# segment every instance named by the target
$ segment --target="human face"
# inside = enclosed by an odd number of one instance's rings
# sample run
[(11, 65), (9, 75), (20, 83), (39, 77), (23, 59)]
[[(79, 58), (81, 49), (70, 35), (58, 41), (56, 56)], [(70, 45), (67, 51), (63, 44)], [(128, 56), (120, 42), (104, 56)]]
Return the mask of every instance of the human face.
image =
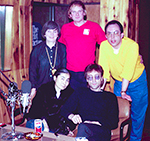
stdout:
[(57, 29), (47, 29), (45, 33), (46, 41), (47, 42), (56, 42), (57, 36), (58, 38), (58, 33)]
[(101, 89), (101, 83), (103, 78), (101, 77), (101, 73), (94, 70), (90, 72), (87, 72), (86, 81), (87, 81), (89, 86), (92, 91), (100, 91)]
[(68, 73), (61, 73), (61, 74), (56, 77), (57, 76), (54, 76), (55, 86), (56, 91), (60, 91), (66, 89), (66, 88), (69, 84), (70, 78), (70, 74)]
[(121, 33), (121, 32), (118, 25), (116, 24), (111, 24), (113, 25), (109, 25), (106, 30), (106, 37), (108, 41), (110, 44), (111, 46), (112, 44), (112, 47), (116, 49), (120, 48), (122, 41), (122, 39), (124, 35), (125, 34)]
[(72, 5), (70, 8), (70, 13), (71, 11), (70, 18), (72, 18), (72, 20), (76, 23), (82, 23), (83, 22), (84, 24), (84, 17), (86, 13), (85, 12), (81, 6), (77, 5)]

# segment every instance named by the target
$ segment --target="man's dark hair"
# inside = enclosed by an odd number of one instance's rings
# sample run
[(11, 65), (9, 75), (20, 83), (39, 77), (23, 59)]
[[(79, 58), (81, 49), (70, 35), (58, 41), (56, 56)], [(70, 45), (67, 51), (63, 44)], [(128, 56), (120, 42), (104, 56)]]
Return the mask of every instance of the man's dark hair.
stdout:
[(56, 22), (52, 21), (48, 21), (43, 25), (42, 29), (42, 33), (41, 34), (44, 39), (45, 39), (45, 35), (44, 37), (46, 31), (49, 29), (56, 29), (58, 32), (58, 36), (60, 36), (60, 28), (58, 24)]
[(109, 25), (117, 24), (119, 26), (121, 34), (122, 32), (123, 34), (123, 28), (122, 24), (118, 21), (117, 20), (113, 20), (111, 21), (110, 21), (106, 24), (105, 29), (105, 35), (107, 30), (107, 29)]
[(54, 77), (55, 75), (56, 77), (62, 73), (68, 73), (70, 75), (69, 69), (68, 71), (66, 68), (61, 68), (57, 69), (58, 70), (54, 73)]
[(103, 68), (99, 65), (95, 63), (93, 64), (91, 64), (86, 67), (84, 73), (84, 77), (86, 78), (87, 77), (87, 73), (93, 71), (94, 70), (98, 72), (100, 72), (102, 78), (103, 74)]
[[(68, 9), (68, 16), (70, 19), (70, 15), (71, 13), (70, 8), (74, 5), (81, 6), (86, 14), (86, 9), (84, 3), (82, 1), (76, 0), (74, 1), (72, 1), (69, 6)], [(87, 19), (87, 15), (85, 15), (84, 18), (85, 21)]]

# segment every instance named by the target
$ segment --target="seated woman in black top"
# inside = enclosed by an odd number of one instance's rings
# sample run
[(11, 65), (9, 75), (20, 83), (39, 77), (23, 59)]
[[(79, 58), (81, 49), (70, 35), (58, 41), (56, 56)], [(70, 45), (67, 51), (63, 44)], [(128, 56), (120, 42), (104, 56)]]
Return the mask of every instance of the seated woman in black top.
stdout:
[(28, 120), (26, 126), (26, 127), (33, 128), (34, 128), (34, 119), (41, 119), (45, 121), (46, 121), (47, 125), (48, 125), (49, 131), (56, 132), (64, 134), (68, 134), (68, 131), (66, 127), (67, 122), (64, 122), (64, 120), (62, 116), (60, 114), (60, 109), (65, 102), (68, 98), (73, 92), (73, 90), (69, 85), (70, 78), (70, 74), (68, 70), (64, 68), (61, 68), (56, 71), (53, 77), (53, 81), (43, 84), (37, 91), (37, 93), (33, 100), (31, 107), (28, 114), (26, 114), (26, 116)]

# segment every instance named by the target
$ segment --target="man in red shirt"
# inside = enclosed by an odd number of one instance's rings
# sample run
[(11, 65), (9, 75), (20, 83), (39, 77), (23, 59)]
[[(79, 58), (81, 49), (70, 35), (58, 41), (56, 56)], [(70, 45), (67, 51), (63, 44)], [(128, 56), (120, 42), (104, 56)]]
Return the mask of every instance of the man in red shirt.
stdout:
[(92, 63), (94, 63), (95, 59), (96, 43), (99, 44), (103, 41), (106, 40), (104, 31), (102, 29), (99, 24), (86, 20), (86, 12), (85, 5), (80, 1), (72, 1), (69, 7), (68, 14), (69, 18), (73, 20), (73, 21), (62, 26), (61, 32), (61, 36), (59, 40), (62, 43), (66, 45), (67, 57), (67, 67), (71, 72), (71, 79), (70, 83), (73, 88), (75, 89), (79, 87), (84, 86), (86, 87), (86, 82), (84, 76), (84, 70), (86, 66)]

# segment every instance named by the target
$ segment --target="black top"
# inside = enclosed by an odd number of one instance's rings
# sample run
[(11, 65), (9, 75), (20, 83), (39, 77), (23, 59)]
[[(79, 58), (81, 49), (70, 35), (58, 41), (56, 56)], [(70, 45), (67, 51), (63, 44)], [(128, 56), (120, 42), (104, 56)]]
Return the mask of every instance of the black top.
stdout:
[[(29, 76), (29, 79), (32, 85), (32, 88), (38, 88), (43, 84), (51, 81), (52, 79), (51, 67), (49, 63), (48, 57), (46, 52), (45, 47), (47, 47), (51, 61), (52, 61), (52, 65), (53, 67), (55, 55), (56, 45), (51, 49), (47, 46), (45, 41), (43, 41), (33, 48), (33, 49), (30, 56)], [(66, 46), (63, 44), (59, 42), (58, 41), (58, 45), (57, 56), (55, 68), (57, 69), (62, 67), (66, 67)]]
[(54, 86), (54, 81), (52, 81), (45, 84), (44, 84), (39, 88), (35, 97), (33, 100), (32, 105), (30, 109), (28, 114), (26, 114), (26, 116), (28, 120), (33, 119), (39, 118), (42, 119), (46, 119), (51, 130), (54, 129), (58, 128), (58, 125), (61, 119), (60, 113), (60, 109), (64, 103), (65, 103), (69, 96), (73, 93), (73, 89), (69, 86), (64, 90), (61, 91), (61, 94), (59, 98), (57, 100), (56, 93)]
[(77, 113), (81, 116), (83, 123), (85, 120), (94, 121), (100, 121), (98, 122), (102, 124), (102, 126), (110, 130), (117, 128), (119, 119), (118, 114), (119, 114), (117, 98), (116, 97), (113, 93), (104, 91), (102, 92), (95, 92), (91, 90), (88, 88), (81, 88), (77, 90), (69, 97), (69, 98), (63, 106), (61, 110), (61, 115), (67, 118), (68, 118), (68, 116), (76, 110), (77, 110)]

